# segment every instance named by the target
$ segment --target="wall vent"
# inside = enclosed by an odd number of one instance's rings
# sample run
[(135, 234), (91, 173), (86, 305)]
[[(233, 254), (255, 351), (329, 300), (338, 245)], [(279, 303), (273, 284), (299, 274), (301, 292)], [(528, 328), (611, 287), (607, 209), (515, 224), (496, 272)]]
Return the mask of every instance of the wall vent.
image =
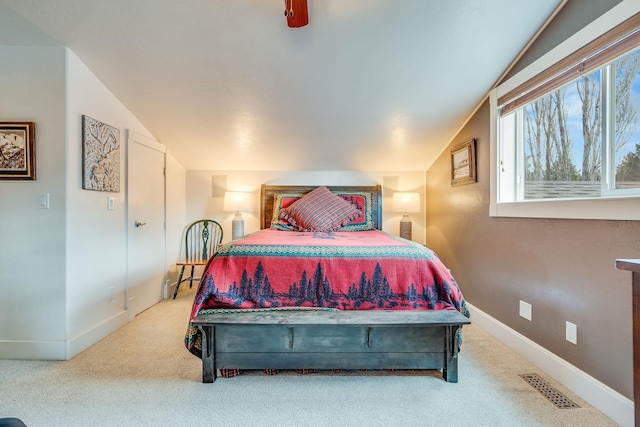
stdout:
[(579, 408), (581, 407), (567, 397), (543, 379), (537, 374), (521, 374), (520, 377), (522, 378), (558, 408), (563, 409)]

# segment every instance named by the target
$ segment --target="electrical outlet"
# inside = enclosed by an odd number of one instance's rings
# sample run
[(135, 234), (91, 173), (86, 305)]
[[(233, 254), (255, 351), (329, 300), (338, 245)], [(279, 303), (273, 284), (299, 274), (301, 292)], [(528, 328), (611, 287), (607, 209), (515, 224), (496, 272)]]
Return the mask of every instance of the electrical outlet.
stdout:
[(109, 302), (113, 301), (114, 297), (114, 287), (109, 287), (107, 290), (107, 301)]
[(567, 321), (566, 324), (566, 340), (576, 345), (577, 345), (577, 325)]
[(530, 321), (532, 320), (532, 308), (531, 304), (525, 302), (521, 300), (520, 299), (519, 311), (519, 315), (524, 318)]

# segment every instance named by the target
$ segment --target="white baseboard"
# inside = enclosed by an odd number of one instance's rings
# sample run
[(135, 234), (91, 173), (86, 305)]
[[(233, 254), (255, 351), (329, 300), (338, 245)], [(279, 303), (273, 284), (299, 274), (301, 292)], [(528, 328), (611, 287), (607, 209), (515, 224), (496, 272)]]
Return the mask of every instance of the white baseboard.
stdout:
[(512, 349), (563, 385), (619, 424), (624, 427), (634, 427), (634, 403), (629, 399), (534, 342), (526, 337), (490, 316), (471, 304), (467, 304), (472, 314), (472, 322), (491, 334), (497, 339)]
[(22, 340), (0, 340), (0, 359), (33, 360), (68, 360), (76, 355), (127, 324), (128, 311), (123, 311), (97, 326), (69, 340), (50, 341), (42, 340), (34, 340), (30, 341)]
[(99, 341), (127, 324), (128, 322), (128, 311), (123, 311), (97, 326), (71, 339), (67, 343), (67, 358), (70, 359)]
[(0, 340), (0, 359), (33, 360), (66, 360), (66, 341), (62, 340), (58, 341), (48, 341), (36, 340), (32, 341), (22, 340)]

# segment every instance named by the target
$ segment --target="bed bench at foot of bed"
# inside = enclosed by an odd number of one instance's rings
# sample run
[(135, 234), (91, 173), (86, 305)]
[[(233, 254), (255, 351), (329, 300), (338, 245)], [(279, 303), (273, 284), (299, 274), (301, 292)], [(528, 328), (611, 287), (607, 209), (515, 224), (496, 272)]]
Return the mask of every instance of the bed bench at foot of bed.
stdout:
[(210, 383), (215, 380), (217, 369), (441, 369), (446, 382), (458, 382), (458, 347), (457, 332), (466, 324), (470, 324), (470, 320), (459, 312), (452, 310), (421, 310), (413, 311), (395, 310), (293, 311), (272, 311), (262, 312), (237, 310), (237, 312), (198, 315), (191, 322), (202, 331), (202, 351), (203, 383)]

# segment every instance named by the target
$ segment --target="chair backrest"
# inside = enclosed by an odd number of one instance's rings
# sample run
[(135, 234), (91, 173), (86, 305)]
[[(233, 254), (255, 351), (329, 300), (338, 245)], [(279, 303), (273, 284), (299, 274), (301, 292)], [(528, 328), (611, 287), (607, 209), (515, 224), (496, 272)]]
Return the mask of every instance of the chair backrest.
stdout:
[(222, 242), (223, 232), (221, 225), (217, 221), (208, 219), (203, 219), (194, 222), (188, 226), (185, 232), (184, 242), (185, 254), (185, 261), (189, 262), (200, 261), (207, 261), (216, 251), (218, 245)]

